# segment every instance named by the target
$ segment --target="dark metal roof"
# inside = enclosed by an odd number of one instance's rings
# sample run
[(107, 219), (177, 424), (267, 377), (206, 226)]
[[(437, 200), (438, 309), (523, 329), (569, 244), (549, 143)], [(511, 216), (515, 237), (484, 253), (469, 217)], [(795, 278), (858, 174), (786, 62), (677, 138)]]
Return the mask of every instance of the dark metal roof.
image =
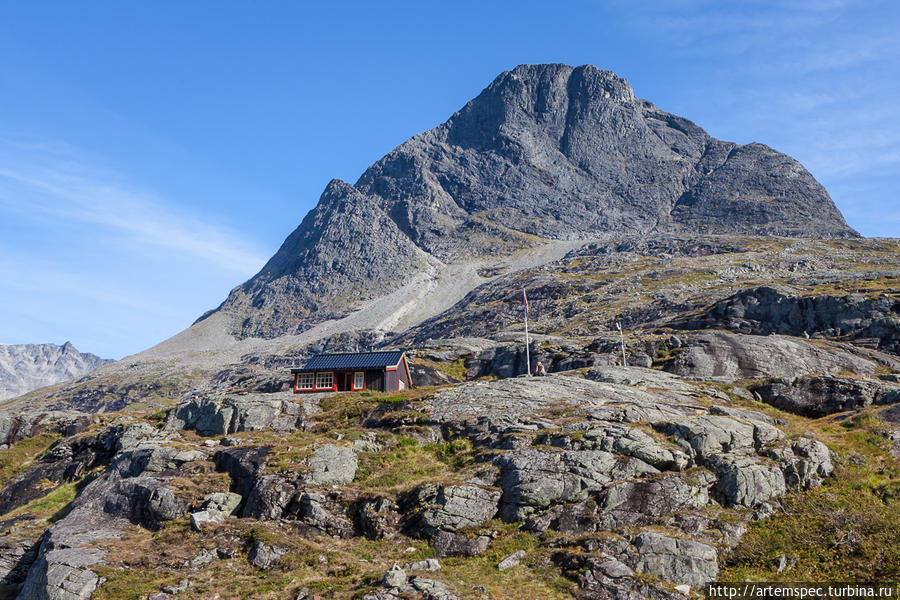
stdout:
[(395, 366), (399, 363), (403, 355), (403, 351), (380, 351), (378, 352), (341, 353), (315, 355), (311, 358), (300, 368), (291, 370), (292, 372), (347, 369), (378, 369)]

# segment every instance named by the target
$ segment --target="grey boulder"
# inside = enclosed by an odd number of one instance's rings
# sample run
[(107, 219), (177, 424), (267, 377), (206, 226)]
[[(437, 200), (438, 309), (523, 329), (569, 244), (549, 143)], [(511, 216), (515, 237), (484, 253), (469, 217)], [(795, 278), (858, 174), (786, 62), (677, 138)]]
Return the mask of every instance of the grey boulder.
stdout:
[(313, 455), (309, 458), (307, 463), (310, 471), (302, 476), (303, 482), (308, 485), (348, 484), (354, 480), (358, 465), (358, 461), (356, 452), (352, 448), (326, 444), (314, 450)]
[(448, 486), (426, 486), (419, 491), (417, 500), (425, 506), (418, 517), (422, 527), (428, 532), (439, 530), (453, 532), (464, 527), (478, 526), (490, 520), (497, 514), (499, 501), (502, 493), (500, 490), (472, 485), (452, 485)]
[(681, 475), (666, 475), (650, 479), (620, 482), (607, 488), (600, 494), (599, 507), (599, 528), (608, 529), (649, 524), (663, 515), (701, 508), (709, 502), (708, 489), (715, 479), (710, 474), (701, 471), (689, 477)]
[(268, 570), (280, 565), (281, 559), (286, 552), (284, 548), (279, 547), (257, 540), (253, 542), (248, 559), (251, 564), (261, 569)]
[(534, 449), (527, 449), (508, 453), (498, 458), (495, 463), (501, 468), (501, 486), (503, 490), (501, 516), (508, 521), (519, 520), (554, 504), (583, 501), (591, 492), (598, 491), (611, 481), (658, 473), (658, 469), (636, 458), (619, 456), (603, 451), (571, 451), (551, 452)]
[(860, 374), (874, 372), (876, 364), (840, 349), (820, 346), (794, 337), (778, 335), (760, 336), (715, 331), (692, 335), (686, 343), (689, 347), (665, 365), (667, 371), (684, 376), (708, 378), (719, 377), (732, 380), (746, 378), (791, 377), (801, 374), (822, 373), (835, 374), (847, 370)]
[(900, 386), (889, 382), (856, 378), (829, 376), (810, 376), (791, 379), (782, 378), (764, 383), (753, 388), (763, 401), (783, 410), (807, 417), (818, 418), (829, 414), (862, 408), (874, 404), (888, 404), (900, 402)]
[(726, 506), (756, 507), (772, 499), (783, 495), (786, 491), (785, 479), (781, 469), (776, 464), (765, 462), (756, 456), (746, 455), (723, 454), (710, 457), (706, 464), (719, 477), (715, 488), (720, 502)]
[(834, 467), (831, 460), (831, 452), (824, 443), (803, 436), (779, 447), (771, 449), (767, 454), (780, 465), (787, 486), (804, 490), (820, 486), (825, 478), (833, 475)]
[(491, 537), (484, 535), (478, 536), (473, 538), (459, 533), (443, 532), (437, 532), (431, 539), (431, 543), (435, 551), (435, 555), (439, 558), (450, 557), (469, 557), (478, 555), (487, 550), (490, 545)]
[(655, 532), (646, 531), (639, 534), (633, 543), (635, 550), (633, 566), (636, 571), (662, 577), (674, 583), (698, 586), (714, 580), (718, 572), (718, 556), (714, 547), (693, 540), (671, 537)]

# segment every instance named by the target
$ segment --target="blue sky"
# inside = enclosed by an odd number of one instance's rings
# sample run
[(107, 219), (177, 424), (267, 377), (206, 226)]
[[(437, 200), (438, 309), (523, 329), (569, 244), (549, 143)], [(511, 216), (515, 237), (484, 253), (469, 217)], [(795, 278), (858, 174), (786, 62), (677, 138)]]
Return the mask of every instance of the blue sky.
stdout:
[(73, 342), (79, 349), (114, 358), (137, 352), (180, 331), (259, 269), (316, 201), (333, 176), (353, 183), (367, 166), (410, 136), (442, 122), (500, 73), (518, 64), (540, 62), (591, 63), (628, 78), (638, 96), (694, 121), (716, 137), (743, 143), (759, 141), (797, 157), (826, 186), (851, 225), (867, 236), (900, 236), (900, 4), (890, 1), (803, 0), (776, 2), (667, 1), (475, 2), (264, 2), (33, 2), (0, 4), (0, 343)]

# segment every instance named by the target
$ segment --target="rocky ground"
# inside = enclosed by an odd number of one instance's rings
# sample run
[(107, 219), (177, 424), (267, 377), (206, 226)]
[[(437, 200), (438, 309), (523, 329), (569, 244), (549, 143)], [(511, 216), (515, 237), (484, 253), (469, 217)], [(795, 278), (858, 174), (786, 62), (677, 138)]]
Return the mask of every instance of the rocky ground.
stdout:
[[(539, 378), (492, 378), (392, 395), (365, 393), (295, 397), (287, 391), (219, 392), (189, 396), (171, 409), (140, 416), (109, 412), (90, 421), (59, 421), (67, 427), (24, 440), (44, 447), (30, 449), (35, 458), (6, 466), (0, 509), (5, 512), (1, 556), (7, 597), (36, 598), (122, 598), (297, 597), (446, 598), (686, 597), (707, 582), (745, 571), (772, 576), (779, 566), (793, 577), (810, 577), (818, 559), (781, 547), (748, 554), (746, 538), (763, 545), (772, 523), (798, 517), (788, 512), (809, 493), (841, 494), (857, 482), (860, 467), (878, 468), (879, 482), (866, 491), (865, 506), (896, 527), (898, 467), (890, 455), (890, 405), (900, 400), (900, 388), (891, 377), (807, 375), (804, 379), (846, 396), (841, 385), (857, 385), (857, 398), (850, 407), (826, 399), (811, 407), (806, 385), (775, 389), (779, 381), (726, 378), (710, 381), (648, 368), (598, 365)], [(896, 576), (899, 556), (890, 546), (860, 547), (873, 539), (849, 540), (848, 560), (859, 566), (878, 552), (895, 562), (881, 562), (879, 576)], [(859, 517), (846, 505), (849, 520)]]
[[(345, 332), (310, 343), (293, 338), (163, 359), (132, 357), (68, 383), (32, 392), (5, 404), (0, 427), (0, 597), (17, 598), (502, 598), (682, 598), (698, 594), (712, 580), (888, 580), (900, 578), (896, 538), (900, 530), (900, 379), (897, 242), (884, 240), (806, 241), (729, 237), (667, 237), (579, 245), (562, 258), (492, 273), (453, 308), (403, 332), (368, 330)], [(398, 394), (360, 393), (296, 396), (289, 392), (286, 365), (313, 352), (362, 345), (407, 347), (417, 388)], [(518, 297), (527, 284), (536, 332), (529, 352), (551, 372), (547, 377), (526, 379)], [(620, 339), (610, 325), (624, 323), (625, 368)]]

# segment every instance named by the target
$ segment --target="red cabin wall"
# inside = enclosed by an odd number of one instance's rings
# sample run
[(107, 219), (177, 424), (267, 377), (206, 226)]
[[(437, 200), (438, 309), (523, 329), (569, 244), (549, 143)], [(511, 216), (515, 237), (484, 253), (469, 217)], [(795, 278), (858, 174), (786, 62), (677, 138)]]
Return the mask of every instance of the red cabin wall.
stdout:
[[(412, 384), (405, 356), (404, 355), (397, 367), (390, 367), (385, 370), (365, 370), (365, 389), (376, 391), (399, 391), (399, 381), (403, 381), (406, 387), (411, 388)], [(354, 371), (340, 370), (334, 370), (334, 379), (333, 391), (349, 391), (346, 382), (346, 374), (350, 372), (351, 376)], [(324, 390), (296, 390), (297, 375), (293, 374), (294, 393), (304, 393)]]
[(366, 389), (377, 391), (385, 391), (385, 379), (381, 371), (369, 370), (366, 373)]
[(398, 372), (405, 383), (407, 388), (412, 388), (412, 382), (410, 374), (406, 357), (404, 355), (400, 363), (398, 368)]
[(397, 379), (397, 370), (389, 370), (385, 372), (385, 391), (390, 392), (398, 390)]
[(385, 391), (399, 391), (399, 381), (403, 381), (407, 389), (412, 387), (405, 355), (401, 360), (397, 367), (388, 368), (385, 372), (386, 382)]

